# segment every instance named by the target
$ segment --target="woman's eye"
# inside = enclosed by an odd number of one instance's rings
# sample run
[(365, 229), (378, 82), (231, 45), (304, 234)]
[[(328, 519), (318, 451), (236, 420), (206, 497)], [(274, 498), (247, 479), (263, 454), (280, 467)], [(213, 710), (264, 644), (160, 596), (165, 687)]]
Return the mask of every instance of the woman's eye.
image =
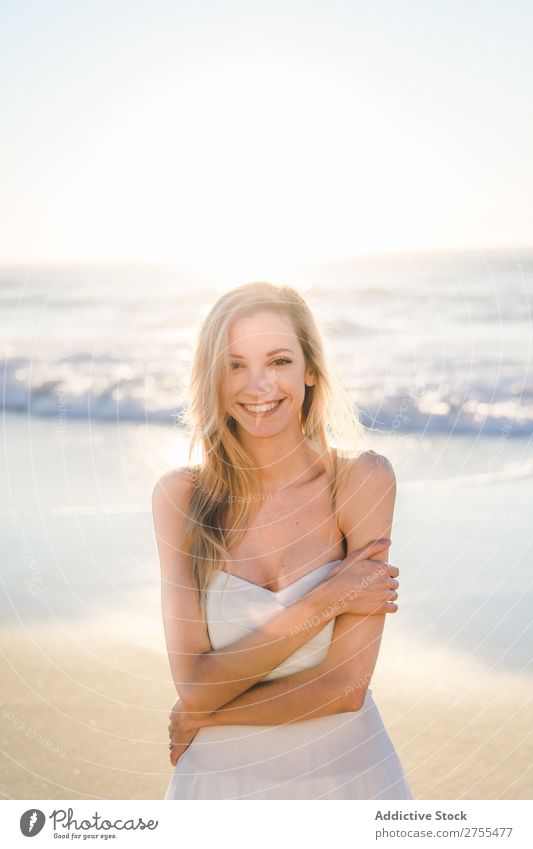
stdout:
[[(290, 363), (291, 361), (290, 359), (281, 357), (282, 358), (277, 358), (273, 363), (273, 364), (278, 365), (282, 365)], [(232, 370), (242, 366), (243, 364), (235, 361), (230, 363), (230, 367)]]

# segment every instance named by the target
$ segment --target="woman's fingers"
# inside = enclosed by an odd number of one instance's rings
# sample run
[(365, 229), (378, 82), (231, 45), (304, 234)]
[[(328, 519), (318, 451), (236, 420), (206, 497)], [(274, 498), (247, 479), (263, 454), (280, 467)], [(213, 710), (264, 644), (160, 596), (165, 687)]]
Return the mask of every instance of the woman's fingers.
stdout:
[(175, 767), (179, 759), (184, 752), (188, 747), (186, 746), (174, 746), (170, 753), (170, 763)]
[(172, 747), (169, 754), (171, 764), (175, 765), (183, 753), (188, 749), (198, 730), (197, 728), (183, 728), (179, 721), (178, 715), (176, 715), (169, 725), (169, 736)]
[(399, 568), (393, 565), (386, 561), (376, 560), (371, 560), (369, 559), (362, 562), (376, 572), (376, 571), (380, 574), (387, 574), (393, 577), (398, 577), (399, 573)]
[(386, 570), (391, 565), (386, 561), (374, 559), (367, 559), (362, 562), (375, 570)]
[(182, 743), (176, 742), (171, 739), (170, 741), (173, 745), (169, 753), (170, 758), (170, 762), (174, 765), (176, 764), (179, 758), (184, 752), (189, 747), (190, 743)]
[(373, 569), (374, 580), (376, 575), (381, 576), (388, 579), (389, 585), (398, 586), (399, 584), (396, 579), (399, 575), (399, 569), (396, 567), (386, 562), (369, 560), (365, 562)]

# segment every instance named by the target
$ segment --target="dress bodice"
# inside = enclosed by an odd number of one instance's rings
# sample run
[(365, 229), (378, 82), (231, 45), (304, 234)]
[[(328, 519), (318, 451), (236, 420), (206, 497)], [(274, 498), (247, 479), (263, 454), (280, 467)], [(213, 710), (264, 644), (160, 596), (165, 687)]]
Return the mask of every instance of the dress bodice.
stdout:
[[(278, 612), (300, 598), (321, 581), (340, 560), (336, 560), (317, 567), (278, 592), (274, 592), (225, 571), (215, 569), (208, 586), (206, 606), (208, 633), (214, 651), (237, 641), (263, 625)], [(327, 655), (333, 635), (335, 619), (327, 622), (321, 630), (261, 680), (270, 680), (297, 672), (321, 663)]]
[[(165, 799), (411, 799), (412, 795), (397, 755), (368, 688), (363, 706), (358, 710), (311, 716), (304, 709), (300, 721), (270, 723), (265, 725), (213, 723), (200, 728), (174, 769)], [(230, 645), (260, 627), (284, 608), (300, 598), (327, 575), (338, 560), (318, 567), (280, 591), (274, 592), (221, 570), (214, 571), (207, 588), (206, 613), (209, 637), (214, 651)], [(331, 619), (317, 633), (261, 680), (277, 679), (314, 666), (326, 658), (333, 635), (335, 619)]]

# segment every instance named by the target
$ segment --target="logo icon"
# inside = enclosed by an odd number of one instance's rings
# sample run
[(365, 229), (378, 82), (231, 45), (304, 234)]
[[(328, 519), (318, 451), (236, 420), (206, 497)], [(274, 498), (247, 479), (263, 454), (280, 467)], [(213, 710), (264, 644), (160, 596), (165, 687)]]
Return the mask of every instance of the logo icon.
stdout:
[(37, 834), (42, 830), (46, 820), (45, 814), (40, 809), (29, 809), (23, 813), (20, 819), (20, 828), (23, 835), (29, 837), (35, 836)]

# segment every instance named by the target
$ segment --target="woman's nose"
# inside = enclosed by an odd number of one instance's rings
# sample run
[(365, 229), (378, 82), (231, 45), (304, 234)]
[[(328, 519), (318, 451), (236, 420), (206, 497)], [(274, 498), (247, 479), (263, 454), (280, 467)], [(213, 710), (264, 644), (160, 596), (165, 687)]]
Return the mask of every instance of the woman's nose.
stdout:
[(256, 376), (251, 379), (248, 389), (252, 392), (266, 393), (271, 391), (273, 386), (272, 382), (270, 382), (263, 377), (258, 377)]

